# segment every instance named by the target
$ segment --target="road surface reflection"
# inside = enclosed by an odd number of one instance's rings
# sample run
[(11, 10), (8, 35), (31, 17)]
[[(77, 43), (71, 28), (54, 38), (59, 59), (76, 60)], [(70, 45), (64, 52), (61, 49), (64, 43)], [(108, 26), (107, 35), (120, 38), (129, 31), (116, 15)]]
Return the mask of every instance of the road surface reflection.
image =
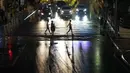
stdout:
[[(91, 61), (89, 61), (93, 59), (90, 59), (89, 60), (90, 56), (94, 56), (92, 57), (96, 59), (94, 59), (93, 60), (95, 60), (95, 66), (99, 66), (97, 67), (100, 68), (100, 55), (98, 54), (100, 54), (99, 50), (100, 52), (99, 45), (97, 45), (95, 49), (92, 50), (92, 45), (93, 45), (91, 41), (75, 41), (77, 40), (73, 41), (69, 40), (68, 41), (60, 40), (53, 40), (53, 38), (51, 38), (50, 41), (39, 41), (40, 45), (37, 49), (37, 56), (36, 61), (38, 69), (38, 72), (41, 73), (49, 73), (47, 72), (54, 73), (74, 73), (72, 72), (79, 73), (85, 73), (90, 69), (87, 69), (89, 65), (90, 62), (91, 64)], [(86, 55), (91, 51), (98, 51), (94, 53), (96, 54), (95, 55)], [(99, 43), (98, 41), (97, 43)]]

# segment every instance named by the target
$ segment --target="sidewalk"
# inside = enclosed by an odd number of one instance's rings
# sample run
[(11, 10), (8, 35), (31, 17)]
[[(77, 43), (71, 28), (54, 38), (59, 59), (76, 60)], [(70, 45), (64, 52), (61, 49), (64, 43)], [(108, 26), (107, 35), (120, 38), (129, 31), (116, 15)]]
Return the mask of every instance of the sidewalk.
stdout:
[(119, 48), (123, 51), (130, 50), (130, 39), (115, 39), (115, 42)]
[(3, 46), (0, 47), (0, 68), (12, 67), (15, 63), (19, 57), (23, 50), (25, 46), (25, 42), (24, 44), (23, 41), (16, 37), (12, 37), (16, 39), (14, 40), (13, 41), (15, 42), (10, 42), (10, 43), (8, 42), (13, 40), (9, 39), (9, 37), (7, 41), (7, 38), (5, 38), (5, 41), (3, 38), (2, 42)]
[[(25, 44), (17, 44), (18, 42), (18, 38), (16, 37), (12, 37), (12, 35), (14, 32), (15, 31), (18, 29), (21, 23), (22, 22), (24, 21), (21, 21), (20, 23), (20, 18), (22, 20), (23, 15), (21, 15), (23, 14), (18, 12), (12, 17), (10, 17), (10, 13), (8, 13), (8, 18), (7, 16), (8, 20), (8, 23), (7, 24), (2, 27), (4, 27), (3, 32), (0, 32), (0, 33), (4, 33), (4, 36), (0, 37), (0, 68), (4, 68), (13, 66), (18, 58), (18, 57), (22, 51), (23, 48)], [(13, 48), (9, 49), (10, 45), (12, 47)], [(9, 46), (8, 42), (11, 41)], [(10, 36), (11, 39), (9, 39)]]
[(122, 38), (129, 38), (130, 40), (130, 29), (125, 28), (121, 27), (119, 27), (119, 31), (121, 39)]
[(115, 57), (120, 61), (118, 62), (122, 62), (121, 63), (126, 69), (127, 70), (130, 72), (130, 39), (126, 38), (127, 39), (123, 38), (121, 39), (114, 39), (113, 42), (114, 44), (117, 49), (114, 55), (115, 55)]

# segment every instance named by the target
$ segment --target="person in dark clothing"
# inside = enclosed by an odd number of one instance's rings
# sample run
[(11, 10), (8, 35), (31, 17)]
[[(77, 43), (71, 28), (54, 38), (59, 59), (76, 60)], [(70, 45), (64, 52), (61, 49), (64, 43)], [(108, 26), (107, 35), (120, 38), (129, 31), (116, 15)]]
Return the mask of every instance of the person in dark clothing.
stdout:
[(53, 21), (51, 21), (51, 29), (52, 35), (54, 35), (55, 29), (55, 25)]
[(49, 32), (50, 33), (49, 27), (49, 23), (48, 25), (49, 20), (47, 20), (46, 27), (45, 33), (46, 33), (48, 29)]
[(73, 34), (72, 27), (71, 20), (70, 20), (68, 25), (66, 26), (70, 28), (69, 29), (67, 32), (67, 35), (71, 30), (72, 35)]

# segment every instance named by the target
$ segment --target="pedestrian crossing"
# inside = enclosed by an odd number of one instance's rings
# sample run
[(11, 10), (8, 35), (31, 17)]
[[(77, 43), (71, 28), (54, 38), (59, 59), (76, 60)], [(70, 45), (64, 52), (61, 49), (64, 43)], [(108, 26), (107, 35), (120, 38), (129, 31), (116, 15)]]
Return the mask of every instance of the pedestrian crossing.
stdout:
[[(78, 22), (74, 20), (73, 19), (71, 25), (72, 23), (72, 30), (74, 35), (82, 35), (80, 36), (84, 35), (95, 34), (95, 35), (99, 34), (99, 29), (97, 28), (99, 28), (98, 24), (92, 23), (91, 21), (87, 22), (88, 21), (84, 22), (86, 21), (78, 21)], [(62, 35), (67, 35), (67, 32), (69, 29), (67, 26), (69, 22), (70, 21), (65, 21), (61, 19), (59, 19), (59, 21), (54, 20), (55, 25), (56, 27), (56, 31), (55, 29), (54, 35), (59, 35), (64, 36)], [(34, 34), (41, 35), (45, 35), (46, 26), (46, 22), (44, 21), (39, 21), (39, 22), (36, 27), (34, 27), (30, 34), (36, 35)], [(46, 34), (49, 35), (50, 35), (49, 31), (47, 31)], [(70, 30), (69, 35), (71, 35), (71, 31)], [(50, 21), (49, 23), (49, 28), (50, 26)]]
[(18, 36), (23, 39), (21, 40), (28, 40), (41, 41), (50, 41), (51, 39), (56, 40), (72, 40), (70, 41), (77, 40), (81, 40), (79, 41), (84, 40), (93, 40), (95, 37), (95, 39), (100, 37), (102, 35), (96, 35), (86, 36), (88, 37), (84, 36), (79, 36), (73, 35), (75, 36), (69, 35), (61, 35), (63, 36), (59, 35), (53, 35), (55, 36), (49, 35), (44, 35), (42, 36)]
[[(69, 22), (69, 20), (64, 20), (58, 17), (56, 18), (49, 20), (48, 24), (49, 26), (49, 30), (51, 27), (51, 22), (53, 19), (54, 25), (55, 23), (56, 29), (55, 27), (54, 37), (59, 37), (57, 38), (62, 37), (69, 37), (67, 36), (71, 37), (72, 35), (72, 33), (73, 33), (74, 37), (86, 37), (95, 36), (100, 34), (99, 29), (99, 24), (97, 24), (93, 22), (88, 20), (84, 21), (73, 20), (73, 18), (71, 22), (72, 26), (72, 31), (74, 32), (72, 32), (71, 31), (67, 34), (68, 29), (69, 31), (69, 27), (67, 27), (67, 26)], [(49, 33), (50, 32), (45, 30), (47, 29), (46, 27), (47, 21), (41, 20), (39, 21), (35, 24), (30, 24), (30, 23), (28, 24), (27, 22), (26, 26), (25, 26), (19, 29), (23, 29), (18, 32), (19, 33), (14, 34), (14, 36), (28, 36), (43, 37), (51, 37), (52, 35), (53, 34)], [(46, 34), (45, 32), (46, 31)]]

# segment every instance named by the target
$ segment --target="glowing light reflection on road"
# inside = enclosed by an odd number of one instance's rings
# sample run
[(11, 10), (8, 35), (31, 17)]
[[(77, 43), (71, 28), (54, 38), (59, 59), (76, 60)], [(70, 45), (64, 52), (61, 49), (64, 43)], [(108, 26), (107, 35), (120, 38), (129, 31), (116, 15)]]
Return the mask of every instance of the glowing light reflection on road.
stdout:
[(54, 19), (53, 19), (55, 23), (56, 26), (59, 27), (67, 27), (65, 25), (65, 21), (62, 19), (60, 17), (57, 12)]
[(97, 73), (101, 73), (100, 70), (101, 72), (102, 64), (101, 60), (102, 62), (101, 57), (101, 53), (100, 49), (101, 51), (100, 44), (100, 40), (96, 41), (95, 49), (94, 60), (95, 70), (93, 70)]
[(75, 18), (76, 21), (79, 21), (79, 16), (76, 15)]
[(39, 23), (35, 25), (38, 25), (37, 28), (41, 28), (46, 27), (46, 22), (43, 20), (42, 20), (38, 22)]
[(89, 41), (81, 41), (83, 51), (85, 52), (89, 51), (88, 50), (92, 45), (93, 44)]
[(78, 23), (83, 22), (85, 23), (82, 25), (86, 25), (86, 23), (90, 23), (92, 22), (88, 19), (87, 15), (83, 16), (83, 19), (81, 21), (80, 18), (77, 14), (75, 17), (75, 20), (74, 21)]
[[(72, 45), (74, 50), (75, 50), (75, 56), (78, 56), (78, 53), (80, 49), (79, 47), (81, 42), (81, 46), (82, 46), (84, 47), (82, 48), (86, 48), (90, 46), (89, 42), (90, 43), (91, 42), (85, 41), (53, 41), (56, 43), (58, 44), (54, 44), (54, 46), (52, 50), (54, 50), (52, 52), (54, 53), (52, 53), (55, 57), (57, 58), (55, 58), (57, 62), (55, 62), (59, 65), (60, 69), (61, 69), (65, 72), (62, 73), (71, 73), (72, 71), (72, 67), (71, 60), (69, 60), (73, 58), (71, 58), (69, 59), (67, 52), (67, 48), (72, 57)], [(38, 65), (36, 66), (39, 66), (40, 69), (38, 69), (42, 71), (40, 72), (43, 72), (42, 68), (46, 68), (44, 66), (47, 64), (45, 62), (47, 61), (48, 53), (50, 42), (51, 41), (40, 41), (40, 43), (39, 41), (40, 45), (38, 49), (37, 50), (37, 58), (38, 56), (37, 61)], [(88, 45), (87, 46), (83, 46), (84, 45)], [(68, 46), (68, 48), (65, 47)], [(40, 67), (39, 65), (40, 63)]]
[(37, 49), (37, 55), (36, 60), (38, 72), (41, 73), (48, 72), (48, 68), (47, 70), (48, 67), (46, 62), (48, 58), (48, 53), (49, 47), (47, 47), (49, 43), (49, 41), (39, 41), (39, 47)]

